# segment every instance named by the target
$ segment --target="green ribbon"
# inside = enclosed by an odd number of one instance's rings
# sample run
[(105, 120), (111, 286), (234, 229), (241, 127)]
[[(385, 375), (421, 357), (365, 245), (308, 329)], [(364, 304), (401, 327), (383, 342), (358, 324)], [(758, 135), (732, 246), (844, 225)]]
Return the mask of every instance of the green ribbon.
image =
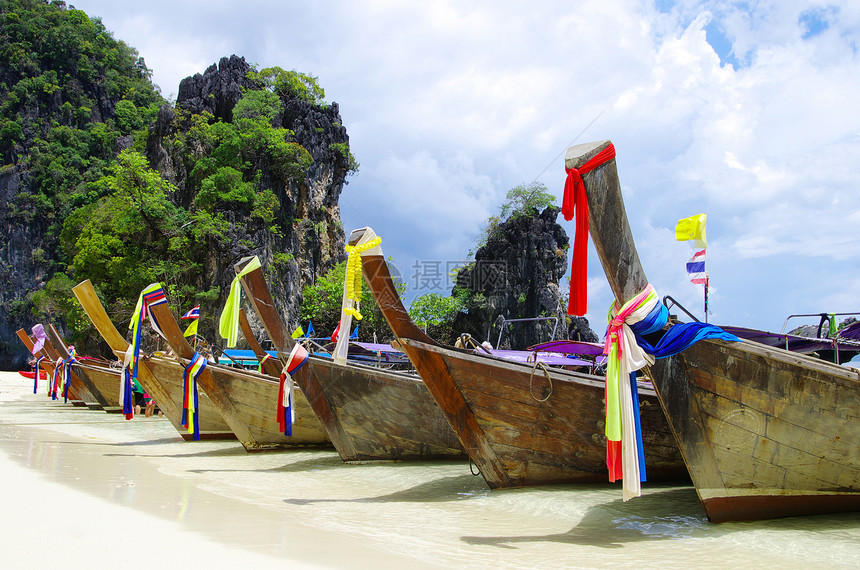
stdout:
[(227, 348), (234, 348), (237, 344), (239, 324), (239, 313), (241, 305), (241, 278), (262, 266), (259, 257), (255, 256), (246, 266), (241, 272), (236, 275), (231, 284), (230, 291), (220, 318), (219, 331), (222, 338), (227, 339)]

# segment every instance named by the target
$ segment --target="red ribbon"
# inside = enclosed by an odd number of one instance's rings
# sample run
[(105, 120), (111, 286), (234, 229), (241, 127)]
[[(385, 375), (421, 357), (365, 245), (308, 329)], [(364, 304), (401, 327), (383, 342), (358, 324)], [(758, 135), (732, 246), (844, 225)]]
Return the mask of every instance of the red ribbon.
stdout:
[(565, 184), (562, 205), (562, 213), (565, 220), (570, 221), (576, 211), (576, 221), (574, 239), (574, 248), (570, 286), (568, 314), (575, 315), (584, 315), (587, 311), (587, 258), (589, 227), (587, 198), (582, 176), (607, 162), (616, 156), (615, 147), (611, 142), (607, 147), (579, 168), (566, 168), (567, 176)]

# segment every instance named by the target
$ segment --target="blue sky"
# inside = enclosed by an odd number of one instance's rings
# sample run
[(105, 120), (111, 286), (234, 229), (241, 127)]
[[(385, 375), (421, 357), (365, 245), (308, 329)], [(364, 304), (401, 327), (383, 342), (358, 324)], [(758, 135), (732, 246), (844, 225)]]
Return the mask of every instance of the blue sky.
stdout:
[[(259, 67), (276, 66), (317, 75), (329, 101), (337, 102), (360, 168), (341, 196), (344, 229), (372, 225), (408, 283), (417, 265), (465, 259), (486, 219), (497, 212), (508, 189), (537, 179), (561, 200), (564, 180), (563, 153), (572, 141), (613, 140), (628, 213), (645, 271), (660, 294), (670, 294), (702, 317), (702, 287), (688, 283), (684, 266), (694, 249), (673, 239), (676, 220), (703, 212), (709, 214), (707, 266), (711, 279), (711, 321), (779, 331), (788, 313), (860, 311), (860, 104), (860, 4), (854, 0), (686, 1), (603, 0), (522, 2), (501, 0), (404, 2), (390, 0), (307, 2), (247, 0), (241, 4), (222, 0), (150, 1), (83, 0), (68, 2), (101, 19), (116, 37), (139, 49), (166, 98), (175, 98), (180, 80), (235, 52)], [(612, 297), (593, 248), (589, 268), (589, 319), (598, 332)], [(572, 237), (574, 226), (559, 219)]]

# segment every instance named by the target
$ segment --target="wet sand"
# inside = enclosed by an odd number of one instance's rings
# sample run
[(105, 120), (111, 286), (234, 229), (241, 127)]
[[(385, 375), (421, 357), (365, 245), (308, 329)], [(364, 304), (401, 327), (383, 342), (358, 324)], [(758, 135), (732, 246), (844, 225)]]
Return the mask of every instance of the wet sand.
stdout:
[(585, 567), (764, 567), (845, 568), (860, 566), (860, 514), (849, 514), (718, 525), (708, 523), (691, 486), (647, 486), (643, 497), (623, 503), (617, 485), (569, 485), (490, 492), (481, 478), (472, 476), (464, 462), (409, 462), (344, 465), (333, 450), (304, 450), (248, 454), (236, 441), (184, 442), (165, 419), (140, 417), (128, 422), (119, 415), (78, 408), (32, 394), (32, 382), (15, 373), (0, 373), (0, 467), (6, 499), (0, 529), (4, 567), (33, 568), (59, 564), (97, 568), (120, 564), (127, 567), (200, 564), (213, 568), (235, 567), (242, 562), (260, 567), (411, 568), (433, 567), (554, 568)]

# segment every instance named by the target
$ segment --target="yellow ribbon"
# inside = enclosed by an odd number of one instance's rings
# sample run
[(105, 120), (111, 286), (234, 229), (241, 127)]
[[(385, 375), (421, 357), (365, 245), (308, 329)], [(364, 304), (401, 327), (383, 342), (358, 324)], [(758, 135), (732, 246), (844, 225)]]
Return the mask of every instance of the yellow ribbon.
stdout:
[(239, 324), (239, 313), (241, 305), (241, 278), (262, 266), (259, 257), (255, 256), (236, 277), (232, 281), (229, 294), (220, 318), (219, 331), (222, 338), (227, 339), (227, 348), (234, 348), (237, 344)]

